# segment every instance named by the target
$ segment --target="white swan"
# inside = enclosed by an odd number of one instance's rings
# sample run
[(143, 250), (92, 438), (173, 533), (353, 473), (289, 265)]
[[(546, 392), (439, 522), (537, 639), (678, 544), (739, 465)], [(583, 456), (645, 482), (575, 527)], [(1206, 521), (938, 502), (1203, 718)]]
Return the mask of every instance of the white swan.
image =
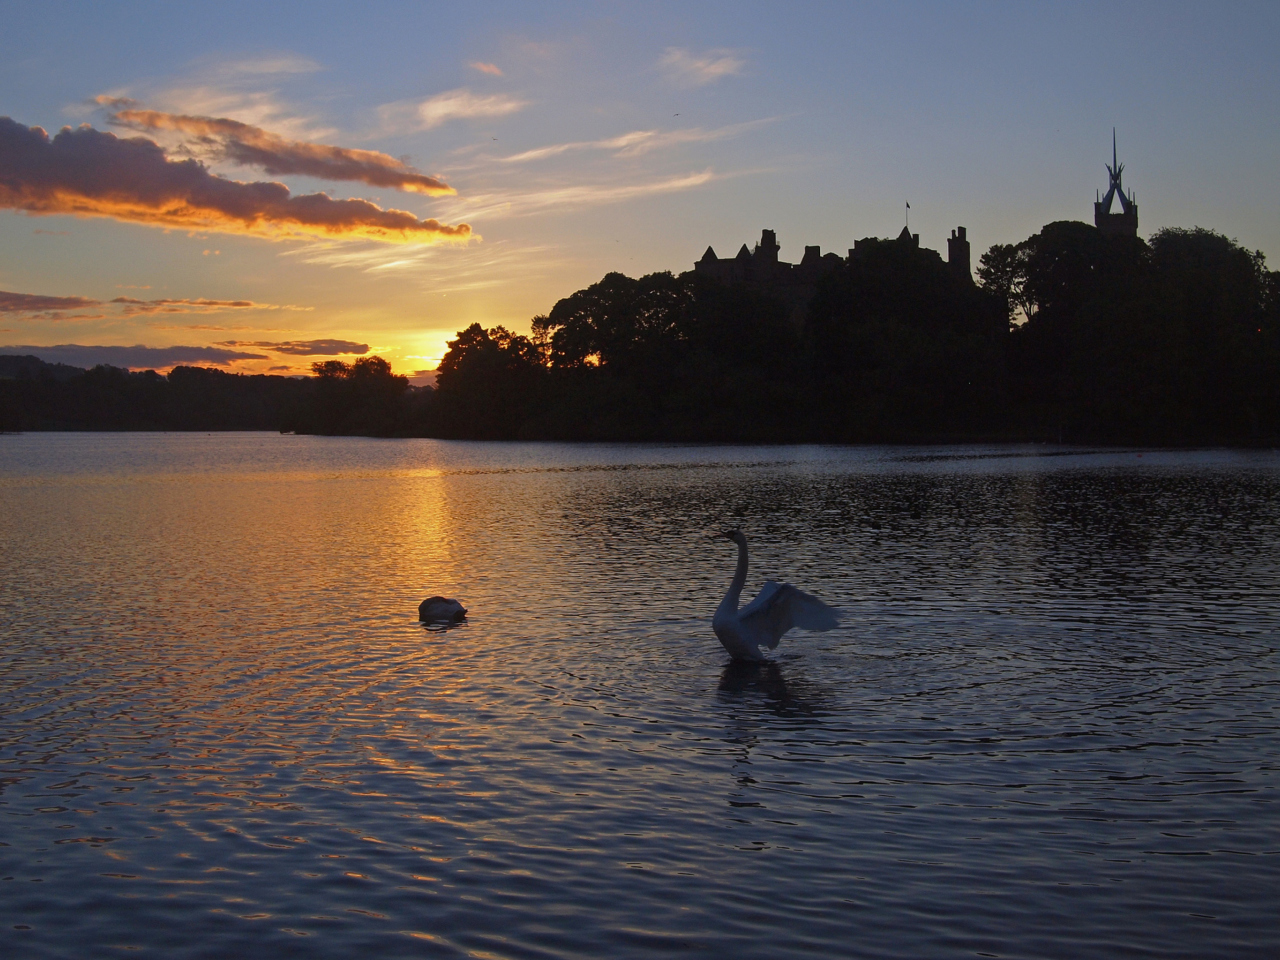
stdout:
[(735, 529), (722, 534), (739, 546), (737, 567), (730, 586), (712, 619), (713, 631), (734, 660), (765, 661), (761, 647), (776, 648), (782, 636), (793, 627), (817, 631), (830, 630), (838, 625), (839, 613), (820, 600), (791, 585), (767, 581), (755, 599), (739, 611), (738, 606), (748, 569), (747, 540), (740, 530)]

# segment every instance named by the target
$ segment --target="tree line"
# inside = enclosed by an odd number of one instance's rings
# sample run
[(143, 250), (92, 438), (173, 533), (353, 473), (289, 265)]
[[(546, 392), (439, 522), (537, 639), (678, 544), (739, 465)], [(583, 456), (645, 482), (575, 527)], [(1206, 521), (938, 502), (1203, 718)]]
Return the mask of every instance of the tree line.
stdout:
[(152, 370), (130, 371), (104, 364), (85, 370), (62, 364), (46, 363), (33, 356), (0, 356), (0, 430), (160, 430), (193, 431), (259, 430), (338, 435), (415, 435), (425, 427), (423, 413), (431, 392), (415, 390), (379, 356), (360, 358), (351, 363), (335, 360), (313, 364), (313, 378), (239, 374), (202, 367), (177, 366), (164, 376)]
[(1269, 443), (1280, 437), (1280, 273), (1267, 270), (1264, 258), (1211, 231), (1168, 229), (1149, 239), (1107, 237), (1085, 223), (1056, 222), (1019, 244), (994, 246), (980, 259), (977, 284), (953, 271), (936, 253), (894, 240), (860, 242), (858, 255), (823, 278), (803, 311), (761, 289), (722, 284), (695, 274), (608, 275), (533, 319), (529, 335), (473, 324), (450, 341), (433, 389), (414, 389), (380, 357), (316, 363), (311, 378), (252, 377), (178, 367), (165, 378), (99, 368), (69, 379), (0, 380), (0, 416), (27, 428), (277, 429), (305, 433), (486, 439), (848, 443), (1013, 440), (1168, 444)]
[(1166, 229), (1146, 240), (1105, 236), (1089, 224), (1056, 221), (1019, 244), (993, 246), (980, 260), (977, 285), (953, 272), (936, 253), (896, 241), (863, 242), (857, 256), (823, 279), (801, 323), (770, 295), (687, 275), (660, 273), (633, 279), (615, 273), (561, 301), (547, 315), (534, 318), (530, 336), (472, 325), (452, 341), (441, 365), (429, 418), (431, 435), (499, 439), (877, 442), (992, 440), (1181, 444), (1274, 442), (1280, 435), (1280, 273), (1267, 270), (1264, 258), (1207, 229)]

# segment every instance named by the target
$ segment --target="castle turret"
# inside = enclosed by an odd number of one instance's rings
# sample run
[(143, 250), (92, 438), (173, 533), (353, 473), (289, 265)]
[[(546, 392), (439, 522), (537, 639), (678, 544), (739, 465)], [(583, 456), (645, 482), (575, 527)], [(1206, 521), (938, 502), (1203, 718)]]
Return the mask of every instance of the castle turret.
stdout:
[(755, 257), (760, 260), (771, 263), (777, 263), (780, 247), (777, 242), (775, 230), (763, 229), (761, 239), (755, 248)]
[(947, 242), (948, 248), (948, 265), (957, 275), (972, 282), (971, 261), (971, 248), (967, 236), (967, 232), (965, 226), (960, 226), (951, 231), (951, 235)]

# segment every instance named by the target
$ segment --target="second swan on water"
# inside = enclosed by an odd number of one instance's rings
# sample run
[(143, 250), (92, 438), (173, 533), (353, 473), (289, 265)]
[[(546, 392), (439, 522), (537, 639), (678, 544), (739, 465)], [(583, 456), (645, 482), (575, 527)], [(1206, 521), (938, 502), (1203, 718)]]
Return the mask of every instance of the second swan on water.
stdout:
[(783, 635), (794, 627), (816, 631), (830, 630), (838, 625), (839, 613), (817, 598), (789, 584), (767, 581), (756, 598), (739, 611), (739, 604), (748, 569), (748, 556), (746, 539), (741, 530), (735, 529), (722, 534), (738, 545), (737, 567), (730, 587), (712, 618), (713, 631), (734, 660), (762, 661), (766, 659), (761, 648), (775, 649)]

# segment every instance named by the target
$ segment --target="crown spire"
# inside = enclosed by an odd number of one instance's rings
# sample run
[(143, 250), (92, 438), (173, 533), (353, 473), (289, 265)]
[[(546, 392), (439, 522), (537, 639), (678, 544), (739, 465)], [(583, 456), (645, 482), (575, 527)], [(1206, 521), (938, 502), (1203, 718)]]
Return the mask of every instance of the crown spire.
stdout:
[[(1126, 193), (1122, 185), (1122, 175), (1124, 167), (1118, 160), (1116, 128), (1113, 127), (1113, 159), (1110, 165), (1104, 164), (1108, 172), (1109, 186), (1107, 194), (1095, 203), (1095, 225), (1104, 233), (1137, 236), (1137, 207), (1132, 195)], [(1111, 213), (1114, 199), (1120, 200), (1121, 213)]]

